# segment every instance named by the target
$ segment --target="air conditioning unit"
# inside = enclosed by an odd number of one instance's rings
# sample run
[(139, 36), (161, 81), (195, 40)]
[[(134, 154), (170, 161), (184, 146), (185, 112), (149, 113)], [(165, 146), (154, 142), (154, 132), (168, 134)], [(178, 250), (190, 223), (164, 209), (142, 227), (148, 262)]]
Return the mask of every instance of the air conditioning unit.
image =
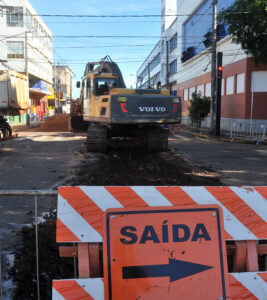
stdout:
[(183, 51), (182, 54), (181, 61), (182, 63), (186, 62), (189, 58), (188, 57), (188, 52), (187, 51)]
[(186, 51), (182, 52), (182, 56), (181, 60), (183, 64), (185, 62), (194, 56), (195, 54), (195, 47), (188, 47)]
[(191, 47), (187, 48), (188, 55), (188, 59), (193, 58), (191, 57), (195, 56), (195, 47)]

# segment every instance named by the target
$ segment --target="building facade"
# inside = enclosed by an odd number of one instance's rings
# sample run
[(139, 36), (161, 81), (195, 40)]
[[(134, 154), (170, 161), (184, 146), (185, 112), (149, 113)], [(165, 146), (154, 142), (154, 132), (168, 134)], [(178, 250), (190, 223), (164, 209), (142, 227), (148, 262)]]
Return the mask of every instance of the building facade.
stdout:
[(141, 86), (143, 88), (152, 87), (156, 87), (159, 82), (160, 86), (166, 88), (167, 86), (170, 87), (172, 94), (177, 94), (177, 81), (176, 77), (177, 71), (177, 55), (175, 51), (177, 47), (177, 28), (176, 30), (177, 22), (177, 0), (162, 0), (161, 3), (162, 8), (161, 11), (162, 18), (161, 19), (161, 39), (138, 70), (137, 73), (137, 80), (138, 86)]
[(0, 17), (0, 33), (1, 37), (0, 58), (0, 69), (10, 69), (27, 75), (29, 80), (30, 102), (30, 113), (33, 118), (38, 119), (43, 117), (46, 112), (45, 110), (46, 106), (47, 96), (52, 93), (52, 74), (53, 52), (53, 46), (52, 33), (30, 3), (26, 0), (6, 0), (0, 3), (1, 14)]
[[(188, 117), (188, 108), (193, 92), (199, 92), (204, 96), (211, 97), (211, 49), (212, 27), (212, 0), (187, 0), (169, 1), (176, 2), (176, 17), (170, 22), (166, 22), (167, 16), (169, 15), (166, 9), (169, 0), (162, 1), (162, 38), (160, 42), (161, 64), (161, 79), (162, 86), (169, 88), (172, 93), (177, 92), (177, 95), (181, 96), (183, 105), (183, 121), (187, 123)], [(222, 129), (229, 130), (233, 120), (248, 123), (252, 121), (267, 124), (267, 66), (257, 66), (253, 63), (252, 58), (243, 51), (240, 45), (232, 43), (232, 37), (228, 34), (227, 27), (222, 24), (218, 24), (217, 34), (219, 38), (217, 44), (218, 51), (223, 53), (222, 107), (222, 116), (221, 123)], [(218, 11), (228, 7), (235, 2), (233, 0), (218, 0)], [(143, 66), (147, 65), (152, 60), (150, 55), (143, 64)]]
[(53, 68), (53, 95), (48, 97), (48, 104), (49, 110), (53, 109), (58, 108), (64, 113), (69, 113), (70, 111), (70, 101), (68, 100), (72, 99), (73, 85), (73, 73), (71, 69), (67, 66), (59, 65), (54, 65)]

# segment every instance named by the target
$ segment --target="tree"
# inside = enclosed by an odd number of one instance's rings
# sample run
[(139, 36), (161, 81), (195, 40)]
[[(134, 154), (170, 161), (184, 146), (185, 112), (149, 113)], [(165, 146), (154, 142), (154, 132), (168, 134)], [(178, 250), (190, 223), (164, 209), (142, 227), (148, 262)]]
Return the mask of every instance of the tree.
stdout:
[[(188, 108), (189, 112), (189, 116), (192, 121), (197, 121), (197, 122), (202, 120), (206, 117), (207, 117), (210, 111), (210, 98), (206, 97), (202, 97), (202, 96), (201, 92), (197, 93), (196, 92), (192, 94), (192, 100), (190, 100), (190, 105)], [(199, 127), (199, 122), (198, 125)]]
[(256, 64), (264, 63), (265, 65), (267, 61), (267, 0), (236, 0), (233, 5), (232, 5), (226, 9), (221, 11), (218, 16), (218, 20), (220, 23), (229, 24), (229, 33), (233, 35), (233, 42), (237, 44), (241, 44), (242, 48), (247, 54), (251, 54)]

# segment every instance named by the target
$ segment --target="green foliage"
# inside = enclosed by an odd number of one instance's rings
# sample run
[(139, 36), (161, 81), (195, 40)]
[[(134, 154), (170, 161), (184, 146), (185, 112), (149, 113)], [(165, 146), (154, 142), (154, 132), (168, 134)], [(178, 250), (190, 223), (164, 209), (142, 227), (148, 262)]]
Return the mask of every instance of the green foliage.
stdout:
[(229, 26), (229, 33), (233, 35), (233, 42), (237, 44), (241, 44), (242, 47), (247, 54), (251, 54), (256, 64), (264, 63), (265, 65), (267, 62), (267, 0), (236, 0), (234, 4), (221, 12), (218, 17), (218, 22), (230, 25)]
[(190, 105), (188, 109), (189, 111), (189, 115), (192, 121), (195, 121), (202, 120), (206, 117), (207, 117), (210, 111), (210, 98), (206, 97), (202, 97), (202, 96), (201, 92), (197, 93), (193, 93), (192, 96), (192, 100), (190, 100)]

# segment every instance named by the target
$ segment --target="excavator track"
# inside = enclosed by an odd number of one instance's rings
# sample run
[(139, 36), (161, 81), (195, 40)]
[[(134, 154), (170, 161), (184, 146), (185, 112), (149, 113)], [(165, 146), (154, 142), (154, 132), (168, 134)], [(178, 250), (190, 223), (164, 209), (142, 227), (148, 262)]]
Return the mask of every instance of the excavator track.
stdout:
[(147, 148), (148, 152), (164, 152), (168, 150), (168, 131), (167, 131), (162, 128), (149, 128), (147, 131)]
[(108, 139), (107, 136), (107, 129), (105, 126), (95, 125), (90, 125), (87, 132), (87, 151), (90, 152), (106, 152), (107, 148)]

